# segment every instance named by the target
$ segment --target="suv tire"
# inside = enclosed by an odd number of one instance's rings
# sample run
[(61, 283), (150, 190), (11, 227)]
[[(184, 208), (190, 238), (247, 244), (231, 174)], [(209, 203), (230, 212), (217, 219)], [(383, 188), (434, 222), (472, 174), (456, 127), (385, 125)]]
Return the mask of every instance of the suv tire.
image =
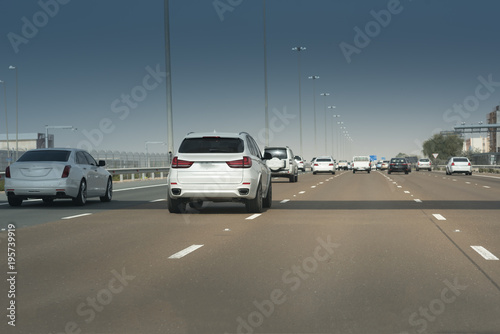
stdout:
[(265, 198), (264, 197), (263, 202), (262, 204), (264, 208), (270, 208), (272, 204), (272, 184), (270, 181), (268, 188), (267, 194)]
[(168, 192), (167, 198), (168, 202), (168, 209), (170, 213), (181, 213), (185, 212), (186, 203), (181, 200), (172, 198)]
[(257, 189), (255, 198), (250, 200), (247, 200), (245, 204), (246, 205), (246, 209), (248, 213), (260, 213), (263, 211), (263, 207), (262, 188), (260, 183)]

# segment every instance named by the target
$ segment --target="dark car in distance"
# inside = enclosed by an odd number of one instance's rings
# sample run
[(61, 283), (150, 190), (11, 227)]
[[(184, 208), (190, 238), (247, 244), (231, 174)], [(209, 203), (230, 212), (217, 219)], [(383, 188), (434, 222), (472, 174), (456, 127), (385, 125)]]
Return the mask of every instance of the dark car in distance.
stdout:
[(410, 170), (410, 165), (406, 159), (404, 158), (392, 158), (390, 161), (388, 169), (388, 174), (390, 174), (393, 172), (403, 172), (406, 174), (408, 174)]

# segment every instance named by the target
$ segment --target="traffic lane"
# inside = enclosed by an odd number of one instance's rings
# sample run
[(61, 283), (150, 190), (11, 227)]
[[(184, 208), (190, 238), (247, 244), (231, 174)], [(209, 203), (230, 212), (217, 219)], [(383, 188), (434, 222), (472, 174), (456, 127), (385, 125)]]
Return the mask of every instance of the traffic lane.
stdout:
[(89, 198), (85, 206), (75, 206), (71, 200), (56, 200), (52, 203), (48, 204), (44, 203), (40, 200), (32, 200), (24, 201), (20, 207), (12, 207), (5, 205), (0, 205), (0, 213), (3, 219), (0, 223), (0, 229), (5, 229), (8, 223), (15, 223), (17, 228), (32, 226), (58, 220), (64, 217), (69, 218), (85, 214), (93, 214), (109, 210), (116, 210), (133, 207), (151, 201), (166, 198), (166, 186), (165, 181), (154, 181), (148, 184), (143, 183), (135, 184), (114, 184), (113, 198), (111, 202), (103, 203), (97, 198)]
[[(374, 255), (372, 260), (367, 259), (368, 266), (378, 267), (385, 258), (395, 257), (402, 261), (387, 270), (388, 278), (378, 278), (377, 282), (386, 281), (396, 286), (406, 282), (414, 282), (417, 287), (411, 288), (417, 296), (422, 296), (421, 302), (413, 302), (414, 308), (400, 304), (396, 309), (403, 309), (404, 326), (398, 329), (413, 332), (417, 330), (422, 331), (424, 324), (430, 328), (431, 324), (436, 318), (436, 314), (430, 314), (428, 320), (419, 313), (419, 308), (440, 305), (436, 299), (447, 286), (443, 281), (454, 282), (454, 278), (446, 278), (446, 274), (462, 278), (467, 279), (466, 285), (474, 284), (473, 297), (467, 297), (461, 302), (468, 304), (470, 298), (476, 306), (469, 309), (467, 305), (463, 305), (455, 312), (448, 314), (448, 319), (439, 319), (440, 328), (469, 328), (490, 330), (500, 328), (493, 311), (472, 326), (467, 327), (464, 320), (463, 327), (454, 325), (458, 319), (470, 319), (470, 314), (474, 314), (474, 307), (485, 308), (482, 297), (486, 290), (496, 296), (484, 302), (498, 312), (498, 292), (486, 276), (470, 277), (470, 271), (478, 273), (477, 269), (433, 224), (429, 217), (421, 211), (411, 199), (406, 207), (373, 211), (369, 210), (369, 202), (379, 202), (365, 200), (361, 210), (355, 210), (354, 205), (351, 211), (343, 211), (339, 205), (334, 212), (327, 211), (328, 202), (343, 203), (350, 203), (349, 199), (356, 197), (371, 198), (373, 193), (372, 186), (380, 190), (385, 188), (385, 192), (379, 190), (378, 195), (390, 200), (398, 201), (403, 193), (389, 190), (382, 184), (373, 184), (360, 193), (359, 190), (373, 181), (377, 182), (380, 178), (365, 179), (348, 177), (341, 180), (347, 184), (351, 183), (351, 187), (344, 187), (343, 183), (330, 185), (340, 186), (344, 191), (340, 192), (325, 188), (316, 188), (317, 194), (321, 201), (315, 208), (323, 211), (310, 212), (302, 221), (295, 218), (302, 212), (295, 201), (283, 204), (294, 212), (286, 217), (287, 211), (280, 212), (279, 216), (273, 216), (277, 210), (270, 211), (267, 217), (277, 223), (287, 224), (291, 229), (297, 229), (303, 222), (314, 226), (326, 224), (333, 226), (345, 225), (357, 230), (348, 236), (346, 240), (356, 240), (358, 235), (365, 237), (349, 253), (355, 258), (366, 258)], [(387, 309), (387, 317), (378, 314), (371, 318), (372, 323), (395, 323)], [(383, 285), (373, 289), (391, 296), (396, 292)], [(361, 271), (359, 276), (371, 280), (377, 279), (377, 275)], [(435, 282), (434, 293), (426, 295), (422, 287), (431, 287)], [(357, 317), (352, 316), (356, 320), (344, 329), (346, 333), (356, 327)], [(353, 283), (351, 290), (359, 290), (359, 280), (349, 278)], [(353, 304), (352, 312), (363, 310), (365, 305)], [(413, 273), (407, 277), (402, 278), (398, 273), (401, 271)], [(328, 307), (325, 309), (346, 309), (344, 305)], [(358, 249), (366, 249), (362, 256), (355, 256)], [(366, 327), (358, 332), (374, 332)], [(370, 305), (375, 308), (382, 307), (378, 302)], [(392, 328), (388, 327), (386, 332), (397, 332)], [(447, 300), (455, 299), (445, 293)], [(415, 326), (408, 326), (410, 319)], [(477, 285), (477, 279), (481, 279), (481, 284)], [(424, 274), (418, 281), (418, 274)], [(397, 277), (392, 277), (390, 273), (395, 273)], [(310, 206), (305, 204), (303, 210)], [(337, 230), (335, 236), (341, 235)], [(340, 316), (338, 322), (343, 323)], [(442, 313), (435, 308), (436, 313)], [(370, 314), (369, 308), (366, 313)]]
[(393, 187), (404, 191), (408, 191), (409, 196), (413, 195), (413, 197), (426, 201), (463, 201), (466, 206), (466, 202), (478, 202), (483, 201), (487, 202), (496, 201), (500, 196), (500, 186), (495, 186), (495, 184), (481, 179), (479, 183), (474, 182), (469, 176), (450, 177), (441, 175), (437, 176), (432, 173), (412, 173), (407, 175), (401, 174), (394, 174), (388, 175), (381, 173)]
[[(207, 215), (181, 215), (169, 214), (164, 201), (144, 205), (133, 210), (109, 211), (96, 214), (94, 218), (82, 217), (69, 224), (62, 221), (30, 227), (18, 231), (18, 265), (24, 269), (18, 277), (18, 314), (31, 321), (22, 322), (16, 327), (26, 332), (62, 332), (67, 324), (75, 321), (87, 332), (106, 332), (110, 322), (119, 327), (108, 332), (128, 332), (135, 327), (121, 327), (124, 313), (128, 315), (129, 301), (125, 302), (116, 314), (111, 311), (109, 316), (97, 317), (100, 308), (106, 306), (106, 299), (116, 295), (113, 291), (120, 290), (120, 278), (134, 276), (138, 277), (124, 280), (132, 286), (132, 281), (142, 282), (129, 290), (142, 295), (142, 285), (147, 287), (154, 276), (162, 282), (157, 288), (164, 289), (169, 275), (180, 275), (182, 280), (187, 279), (182, 270), (166, 266), (173, 261), (170, 256), (193, 245), (223, 244), (235, 237), (244, 238), (247, 230), (256, 228), (256, 224), (244, 218), (242, 214), (213, 216)], [(95, 298), (101, 290), (104, 303), (98, 304), (92, 316), (87, 298)], [(200, 250), (186, 256), (190, 257), (208, 248), (204, 246)], [(87, 326), (86, 318), (92, 325)], [(210, 257), (210, 249), (206, 256)], [(145, 319), (151, 319), (144, 314)], [(151, 332), (140, 330), (136, 332)], [(5, 263), (0, 262), (3, 268)]]

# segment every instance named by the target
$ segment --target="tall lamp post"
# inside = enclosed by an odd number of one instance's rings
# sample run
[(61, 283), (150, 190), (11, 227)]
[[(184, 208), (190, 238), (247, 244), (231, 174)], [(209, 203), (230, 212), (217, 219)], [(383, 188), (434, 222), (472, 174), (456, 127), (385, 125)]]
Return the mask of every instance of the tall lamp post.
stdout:
[(6, 82), (1, 80), (0, 79), (0, 83), (2, 83), (4, 87), (4, 99), (5, 117), (6, 135), (7, 153), (7, 162), (9, 166), (10, 164), (10, 159), (11, 161), (10, 154), (9, 142), (8, 131), (8, 117), (7, 113), (6, 92)]
[(327, 125), (326, 108), (326, 102), (327, 96), (331, 95), (328, 93), (322, 93), (319, 95), (324, 96), (324, 122), (325, 132), (324, 130), (325, 136), (325, 144), (324, 153), (327, 154)]
[(308, 76), (310, 77), (308, 78), (313, 80), (313, 101), (314, 119), (314, 135), (315, 141), (314, 139), (315, 145), (315, 156), (317, 156), (317, 141), (316, 116), (316, 109), (315, 96), (316, 98), (315, 91), (315, 80), (319, 79), (320, 77), (315, 75), (313, 76)]
[(166, 144), (165, 142), (155, 141), (147, 141), (146, 140), (145, 145), (147, 160), (147, 167), (150, 167), (150, 161), (148, 149), (148, 144), (160, 144), (164, 145)]
[(292, 48), (293, 51), (297, 51), (298, 57), (298, 79), (299, 85), (299, 124), (300, 128), (299, 132), (300, 136), (300, 156), (303, 156), (303, 152), (302, 131), (302, 121), (301, 100), (301, 77), (300, 56), (300, 51), (302, 51), (306, 50), (306, 47), (297, 46)]
[[(332, 117), (332, 136), (331, 134), (332, 142), (332, 154), (335, 158), (334, 145), (334, 131), (335, 129), (334, 124), (335, 118), (337, 118), (341, 116), (339, 115), (333, 114)], [(337, 107), (333, 106), (328, 106), (328, 108), (333, 110), (333, 109)], [(337, 154), (338, 156), (338, 151)]]
[(48, 129), (69, 129), (74, 131), (78, 129), (72, 126), (59, 126), (45, 125), (45, 148), (49, 148), (48, 141), (48, 135), (49, 137)]
[[(165, 41), (165, 54), (166, 76), (167, 74), (166, 82), (167, 104), (167, 126), (168, 138), (167, 138), (169, 154), (169, 160), (172, 159), (174, 150), (173, 125), (172, 98), (171, 68), (170, 44), (169, 11), (169, 0), (164, 0), (164, 19)], [(170, 165), (171, 161), (169, 161)]]
[(17, 67), (15, 67), (11, 65), (10, 67), (9, 65), (9, 70), (15, 70), (16, 76), (16, 150), (15, 159), (17, 162), (18, 156), (18, 71)]

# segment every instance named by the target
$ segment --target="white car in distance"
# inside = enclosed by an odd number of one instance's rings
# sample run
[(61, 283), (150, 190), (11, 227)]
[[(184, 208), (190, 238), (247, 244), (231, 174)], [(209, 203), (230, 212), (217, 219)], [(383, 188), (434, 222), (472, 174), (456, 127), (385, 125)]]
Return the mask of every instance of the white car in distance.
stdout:
[(315, 158), (315, 159), (312, 164), (312, 168), (313, 174), (324, 172), (335, 174), (335, 164), (334, 159), (330, 156), (322, 156)]

